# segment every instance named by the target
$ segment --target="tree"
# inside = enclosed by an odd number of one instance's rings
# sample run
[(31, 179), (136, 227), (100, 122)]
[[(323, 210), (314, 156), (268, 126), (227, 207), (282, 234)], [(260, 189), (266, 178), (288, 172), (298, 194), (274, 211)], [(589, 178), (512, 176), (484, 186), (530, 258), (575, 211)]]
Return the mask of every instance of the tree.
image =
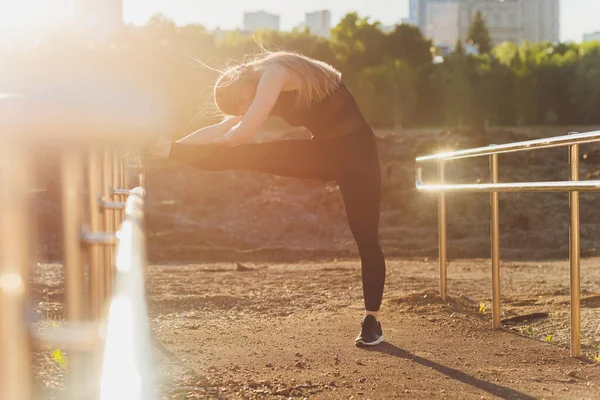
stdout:
[(434, 86), (442, 95), (441, 109), (446, 123), (461, 129), (465, 125), (474, 127), (483, 125), (486, 119), (485, 109), (479, 98), (478, 87), (481, 80), (482, 57), (467, 55), (461, 52), (460, 42), (457, 42), (457, 50), (446, 57), (443, 63), (438, 65), (432, 76), (432, 82)]
[(416, 79), (414, 71), (408, 64), (398, 60), (385, 62), (379, 66), (365, 69), (358, 74), (355, 93), (362, 110), (369, 122), (375, 126), (400, 128), (404, 124), (409, 121), (417, 105)]
[(366, 68), (378, 66), (383, 62), (384, 54), (382, 50), (385, 39), (385, 34), (381, 31), (379, 21), (371, 22), (365, 17), (361, 18), (355, 13), (348, 13), (340, 22), (337, 26), (332, 29), (331, 36), (331, 46), (339, 61), (343, 68), (343, 72), (348, 72), (354, 75)]
[(412, 67), (416, 68), (432, 62), (432, 55), (431, 51), (432, 45), (431, 41), (424, 38), (418, 28), (414, 26), (406, 24), (397, 25), (393, 31), (386, 35), (384, 42), (383, 51), (385, 55), (393, 59), (399, 59), (405, 62)]
[(490, 52), (492, 48), (490, 35), (485, 20), (482, 15), (481, 11), (478, 11), (469, 28), (468, 36), (468, 40), (477, 46), (481, 54), (486, 54)]
[(175, 22), (162, 14), (159, 13), (152, 16), (147, 24), (147, 28), (151, 30), (157, 31), (164, 34), (164, 33), (172, 35), (176, 32), (177, 28)]
[(461, 55), (465, 55), (465, 49), (462, 40), (458, 39), (456, 43), (454, 52), (457, 54)]
[(600, 93), (600, 45), (596, 45), (596, 47), (587, 52), (580, 60), (575, 71), (575, 75), (571, 90), (572, 94), (572, 102), (580, 112), (580, 121), (586, 124), (598, 124), (600, 121)]

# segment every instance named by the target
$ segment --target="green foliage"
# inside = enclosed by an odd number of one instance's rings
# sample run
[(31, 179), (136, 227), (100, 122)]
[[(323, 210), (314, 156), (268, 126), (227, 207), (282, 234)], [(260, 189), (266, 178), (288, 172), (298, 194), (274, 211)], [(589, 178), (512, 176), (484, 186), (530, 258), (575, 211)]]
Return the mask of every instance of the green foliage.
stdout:
[(524, 335), (534, 336), (533, 335), (533, 329), (532, 325), (527, 325), (526, 327), (522, 328), (521, 327), (520, 333)]
[(368, 18), (361, 18), (355, 13), (350, 13), (345, 16), (337, 26), (333, 28), (331, 35), (332, 41), (332, 47), (338, 60), (342, 66), (343, 72), (351, 73), (357, 73), (366, 68), (377, 66), (383, 62), (384, 56), (384, 42), (385, 34), (381, 31), (379, 22), (370, 22)]
[[(416, 27), (403, 24), (383, 33), (380, 23), (350, 12), (333, 30), (329, 39), (314, 36), (307, 29), (288, 32), (263, 31), (248, 35), (242, 32), (213, 33), (198, 25), (178, 26), (162, 15), (155, 15), (144, 28), (127, 27), (113, 45), (88, 49), (81, 38), (56, 36), (54, 53), (46, 50), (51, 47), (51, 39), (46, 40), (46, 47), (2, 59), (7, 66), (21, 72), (30, 71), (33, 64), (43, 66), (45, 75), (22, 80), (26, 83), (43, 79), (60, 81), (70, 78), (71, 71), (98, 70), (107, 75), (106, 81), (123, 82), (133, 88), (140, 88), (169, 105), (172, 111), (172, 136), (182, 136), (208, 123), (214, 122), (217, 117), (211, 96), (211, 86), (218, 74), (205, 65), (220, 70), (232, 62), (241, 61), (263, 49), (295, 51), (331, 64), (342, 72), (344, 81), (353, 91), (367, 120), (374, 126), (383, 127), (438, 125), (481, 127), (488, 125), (538, 124), (600, 124), (600, 43), (569, 44), (535, 43), (514, 44), (502, 42), (492, 49), (484, 19), (479, 14), (472, 22), (468, 39), (480, 47), (481, 56), (468, 55), (462, 42), (458, 42), (454, 54), (446, 55), (442, 64), (433, 64), (432, 56), (436, 50)], [(0, 83), (10, 89), (18, 90), (14, 82), (0, 76)], [(67, 51), (78, 47), (78, 52)]]
[(491, 48), (491, 39), (485, 20), (479, 10), (471, 23), (469, 28), (468, 35), (468, 40), (477, 46), (481, 54), (486, 54), (490, 52)]
[(60, 349), (57, 349), (52, 352), (51, 357), (52, 360), (62, 367), (66, 367), (67, 365), (67, 359)]
[(451, 125), (460, 127), (471, 124), (475, 121), (474, 114), (476, 87), (475, 75), (477, 62), (475, 58), (466, 55), (460, 51), (462, 47), (458, 47), (456, 52), (450, 56), (446, 58), (445, 62), (437, 69), (436, 73), (433, 77), (435, 83), (439, 88), (441, 92), (443, 100), (442, 110), (446, 123)]
[(455, 46), (454, 53), (457, 55), (465, 55), (465, 50), (463, 42), (459, 38), (459, 41), (458, 39)]
[(370, 118), (371, 123), (376, 126), (388, 126), (400, 127), (409, 120), (417, 104), (417, 95), (415, 83), (414, 70), (408, 64), (398, 61), (388, 61), (380, 66), (367, 68), (358, 73), (355, 94), (361, 108)]

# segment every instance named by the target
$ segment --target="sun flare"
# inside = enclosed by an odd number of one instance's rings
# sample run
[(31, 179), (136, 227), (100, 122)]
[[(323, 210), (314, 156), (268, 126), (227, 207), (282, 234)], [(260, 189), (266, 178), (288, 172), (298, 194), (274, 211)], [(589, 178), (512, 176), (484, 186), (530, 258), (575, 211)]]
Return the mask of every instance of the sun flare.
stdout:
[(4, 0), (0, 0), (0, 30), (11, 29), (20, 29), (33, 30), (65, 19), (70, 13), (72, 1), (68, 0), (20, 0), (16, 1)]

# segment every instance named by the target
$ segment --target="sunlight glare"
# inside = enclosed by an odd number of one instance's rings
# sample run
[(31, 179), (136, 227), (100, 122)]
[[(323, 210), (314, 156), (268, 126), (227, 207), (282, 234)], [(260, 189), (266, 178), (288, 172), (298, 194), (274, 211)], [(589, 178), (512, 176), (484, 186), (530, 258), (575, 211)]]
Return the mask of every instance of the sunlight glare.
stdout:
[(110, 306), (103, 367), (101, 381), (101, 400), (141, 400), (141, 375), (136, 365), (134, 339), (134, 321), (131, 300), (125, 296), (119, 296), (114, 298)]
[(9, 29), (23, 29), (32, 30), (52, 22), (66, 18), (70, 10), (69, 5), (72, 4), (70, 0), (20, 0), (16, 1), (0, 0), (0, 30)]
[(133, 245), (132, 241), (133, 237), (132, 231), (133, 229), (132, 225), (129, 221), (125, 221), (122, 225), (120, 229), (117, 233), (117, 237), (119, 240), (119, 251), (117, 252), (116, 267), (118, 271), (122, 273), (126, 273), (130, 271), (134, 262)]
[(7, 294), (18, 295), (24, 293), (24, 284), (21, 275), (14, 273), (6, 273), (0, 276), (0, 291), (1, 291)]

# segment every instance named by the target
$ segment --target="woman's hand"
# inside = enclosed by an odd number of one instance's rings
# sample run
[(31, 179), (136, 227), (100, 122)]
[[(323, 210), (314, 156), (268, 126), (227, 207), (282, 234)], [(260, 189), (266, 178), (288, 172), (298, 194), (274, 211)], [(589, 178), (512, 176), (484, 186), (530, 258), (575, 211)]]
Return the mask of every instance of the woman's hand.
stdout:
[(223, 145), (227, 145), (232, 146), (244, 143), (248, 141), (249, 137), (239, 132), (235, 126), (234, 128), (230, 129), (226, 134), (221, 137), (217, 138), (210, 142), (210, 144)]
[(242, 119), (242, 116), (236, 116), (234, 117), (228, 118), (217, 124), (211, 125), (198, 130), (177, 141), (177, 143), (197, 145), (201, 145), (208, 144), (221, 137), (234, 127), (239, 124)]
[(238, 126), (231, 127), (227, 133), (222, 137), (216, 139), (215, 142), (226, 142), (230, 144), (238, 144), (250, 140), (256, 133), (267, 118), (275, 105), (281, 92), (289, 83), (293, 79), (291, 74), (284, 66), (274, 65), (266, 69), (260, 77), (253, 100)]

